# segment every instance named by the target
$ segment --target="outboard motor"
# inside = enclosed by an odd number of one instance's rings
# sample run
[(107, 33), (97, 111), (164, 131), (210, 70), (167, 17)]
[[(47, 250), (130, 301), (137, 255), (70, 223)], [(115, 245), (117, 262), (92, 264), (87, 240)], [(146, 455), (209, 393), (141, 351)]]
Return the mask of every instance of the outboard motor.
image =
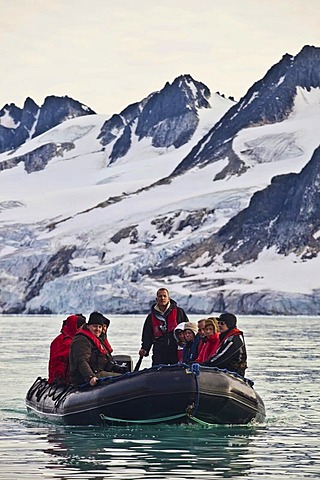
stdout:
[(123, 367), (126, 367), (128, 372), (132, 372), (133, 366), (133, 364), (131, 356), (127, 355), (113, 355), (113, 358), (115, 362), (119, 365)]

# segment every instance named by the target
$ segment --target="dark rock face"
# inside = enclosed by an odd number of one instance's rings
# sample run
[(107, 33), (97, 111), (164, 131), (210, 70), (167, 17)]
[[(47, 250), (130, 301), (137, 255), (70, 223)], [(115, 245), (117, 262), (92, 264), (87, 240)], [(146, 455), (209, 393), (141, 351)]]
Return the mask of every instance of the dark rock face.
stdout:
[[(27, 97), (22, 110), (13, 104), (4, 106), (0, 111), (0, 153), (17, 148), (27, 140), (35, 137), (61, 123), (68, 119), (80, 116), (94, 114), (94, 111), (78, 102), (68, 97), (58, 97), (52, 96), (46, 98), (44, 103), (41, 108), (31, 99)], [(13, 127), (3, 124), (5, 116), (10, 117), (15, 126)]]
[(179, 232), (187, 228), (191, 230), (192, 232), (195, 231), (205, 224), (208, 219), (214, 214), (214, 210), (206, 209), (200, 209), (196, 211), (186, 214), (186, 212), (180, 210), (176, 211), (173, 215), (169, 215), (162, 217), (158, 217), (151, 221), (151, 225), (155, 225), (157, 232), (166, 236), (168, 235), (170, 239), (175, 236)]
[(256, 260), (259, 254), (265, 248), (275, 247), (278, 253), (283, 255), (296, 254), (306, 261), (318, 255), (320, 248), (320, 238), (317, 234), (320, 230), (320, 146), (314, 153), (311, 160), (299, 174), (291, 174), (274, 177), (270, 185), (265, 189), (254, 194), (248, 207), (234, 217), (213, 236), (200, 244), (196, 242), (190, 249), (170, 258), (170, 262), (175, 265), (183, 263), (190, 264), (206, 252), (209, 252), (210, 260), (206, 265), (211, 265), (217, 255), (221, 255), (226, 263), (233, 265), (237, 265)]
[(111, 237), (110, 241), (115, 242), (113, 243), (118, 243), (122, 240), (128, 238), (129, 238), (133, 235), (137, 235), (132, 233), (136, 231), (136, 229), (137, 225), (133, 225), (125, 228), (121, 230)]
[[(30, 133), (35, 122), (39, 108), (33, 100), (27, 97), (23, 109), (17, 108), (14, 104), (6, 105), (0, 112), (0, 153), (16, 148), (30, 138)], [(7, 126), (7, 124), (3, 125), (1, 123), (5, 116), (11, 118), (15, 125), (14, 127)]]
[(280, 254), (288, 255), (292, 251), (306, 259), (317, 255), (320, 249), (320, 240), (316, 235), (320, 228), (320, 146), (314, 153), (311, 160), (299, 174), (292, 174), (275, 177), (269, 187), (253, 195), (249, 206), (228, 222), (218, 233), (214, 241), (220, 251), (225, 251), (224, 260), (233, 264), (237, 264), (256, 259), (263, 248), (275, 246)]
[(31, 173), (37, 171), (43, 170), (52, 158), (59, 156), (63, 156), (64, 151), (68, 151), (75, 147), (72, 142), (66, 142), (58, 145), (54, 143), (50, 143), (42, 145), (38, 148), (24, 155), (12, 158), (4, 161), (0, 163), (0, 171), (15, 167), (17, 165), (22, 162), (24, 163), (25, 169), (27, 173)]
[[(241, 100), (228, 111), (225, 115), (193, 149), (190, 153), (178, 166), (173, 173), (174, 177), (197, 165), (206, 165), (227, 155), (234, 166), (238, 163), (237, 168), (241, 173), (242, 162), (235, 159), (236, 155), (232, 150), (232, 140), (240, 130), (251, 126), (269, 124), (281, 121), (290, 114), (298, 86), (309, 90), (313, 87), (320, 87), (320, 49), (312, 46), (305, 46), (297, 56), (284, 55), (280, 62), (272, 67), (267, 73), (263, 79), (255, 83)], [(235, 173), (234, 167), (231, 173)]]
[(190, 75), (177, 77), (172, 84), (167, 83), (162, 91), (151, 96), (145, 105), (139, 117), (136, 133), (140, 139), (147, 137), (152, 137), (152, 146), (159, 147), (169, 147), (173, 145), (177, 148), (188, 142), (197, 128), (198, 122), (197, 109), (210, 107), (208, 100), (210, 96), (210, 91), (204, 84), (194, 81)]
[(94, 111), (69, 97), (60, 97), (50, 96), (46, 98), (40, 110), (39, 118), (38, 120), (33, 138), (41, 134), (68, 119), (69, 119), (86, 115), (90, 115), (95, 113)]
[(28, 291), (26, 297), (26, 301), (27, 301), (38, 295), (44, 284), (55, 279), (67, 274), (69, 271), (69, 262), (75, 250), (75, 247), (71, 247), (69, 248), (63, 248), (50, 258), (47, 263), (43, 266), (41, 265), (33, 271), (31, 273), (28, 286)]
[(111, 163), (124, 156), (127, 154), (130, 148), (131, 144), (131, 130), (130, 126), (126, 125), (122, 133), (122, 134), (115, 143), (112, 152), (110, 156)]
[(117, 138), (117, 134), (122, 131), (123, 131), (124, 127), (124, 123), (122, 118), (119, 114), (114, 114), (110, 119), (105, 122), (98, 137), (98, 139), (102, 139), (100, 141), (103, 146), (107, 145)]
[(189, 75), (184, 75), (175, 79), (172, 84), (167, 83), (161, 91), (151, 94), (141, 102), (130, 105), (118, 115), (114, 115), (104, 124), (98, 137), (102, 145), (107, 145), (115, 141), (110, 157), (111, 163), (124, 156), (130, 150), (132, 134), (137, 135), (139, 140), (146, 138), (151, 138), (153, 146), (159, 148), (163, 147), (167, 148), (172, 146), (178, 148), (187, 143), (192, 137), (198, 125), (198, 109), (211, 107), (208, 101), (210, 97), (210, 90), (202, 83), (196, 81)]

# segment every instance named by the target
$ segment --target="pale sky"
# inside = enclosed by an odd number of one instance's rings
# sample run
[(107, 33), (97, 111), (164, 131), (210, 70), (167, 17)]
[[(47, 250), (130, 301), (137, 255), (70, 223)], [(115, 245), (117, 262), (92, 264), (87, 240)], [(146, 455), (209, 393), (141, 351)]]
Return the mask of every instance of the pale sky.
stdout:
[(118, 113), (130, 103), (139, 101), (150, 93), (161, 89), (167, 81), (171, 83), (180, 74), (190, 74), (193, 78), (206, 84), (213, 92), (218, 91), (237, 100), (245, 94), (252, 84), (264, 76), (268, 69), (280, 60), (285, 53), (295, 55), (307, 44), (320, 47), (320, 0), (0, 0), (0, 52), (1, 64), (0, 87), (0, 109), (7, 103), (13, 103), (22, 108), (25, 99), (29, 96), (40, 106), (48, 95), (67, 95), (89, 106), (98, 113)]

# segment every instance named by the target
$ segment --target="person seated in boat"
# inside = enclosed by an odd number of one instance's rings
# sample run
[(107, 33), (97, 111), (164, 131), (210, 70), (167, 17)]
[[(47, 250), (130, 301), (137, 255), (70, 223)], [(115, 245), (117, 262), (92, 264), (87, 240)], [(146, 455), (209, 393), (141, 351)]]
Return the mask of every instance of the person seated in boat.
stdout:
[(69, 376), (69, 352), (71, 343), (78, 329), (82, 327), (86, 320), (86, 318), (81, 314), (76, 314), (67, 317), (63, 322), (60, 334), (51, 342), (50, 349), (48, 369), (48, 383), (51, 384), (64, 385), (70, 383)]
[(111, 346), (107, 337), (107, 332), (110, 324), (110, 320), (107, 317), (103, 316), (103, 319), (102, 332), (100, 336), (100, 339), (104, 344), (110, 354), (113, 352), (113, 348)]
[(220, 343), (218, 323), (217, 319), (213, 317), (210, 317), (205, 320), (205, 335), (200, 346), (198, 358), (197, 356), (196, 361), (198, 363), (202, 363), (206, 361), (215, 354)]
[(184, 328), (185, 345), (183, 349), (183, 363), (189, 364), (194, 362), (198, 355), (198, 349), (200, 340), (200, 336), (197, 336), (198, 330), (197, 324), (192, 322), (186, 322)]
[(69, 360), (70, 362), (70, 380), (73, 385), (81, 385), (87, 382), (92, 386), (96, 385), (98, 378), (109, 376), (117, 376), (125, 373), (127, 369), (117, 364), (113, 359), (111, 353), (100, 338), (106, 318), (99, 312), (94, 311), (90, 314), (88, 322), (75, 336), (71, 344)]
[(206, 319), (205, 318), (201, 318), (203, 319), (198, 320), (197, 324), (198, 326), (198, 332), (196, 336), (196, 340), (197, 338), (199, 342), (198, 347), (198, 351), (199, 353), (201, 349), (205, 341), (206, 341), (205, 336), (205, 323)]
[(198, 320), (197, 324), (198, 326), (198, 336), (203, 339), (205, 336), (206, 335), (205, 330), (205, 323), (206, 319), (205, 318), (201, 318), (203, 319)]
[(225, 369), (239, 374), (244, 376), (247, 365), (247, 355), (243, 332), (237, 328), (237, 319), (235, 315), (231, 313), (223, 313), (218, 317), (219, 335), (220, 344), (215, 354), (208, 360), (203, 363), (203, 365)]
[(189, 321), (187, 315), (181, 307), (178, 307), (176, 302), (170, 298), (169, 291), (165, 288), (161, 288), (157, 290), (156, 299), (156, 303), (152, 305), (151, 310), (144, 323), (142, 334), (142, 345), (138, 355), (141, 357), (148, 356), (151, 348), (153, 346), (152, 365), (165, 364), (174, 364), (178, 362), (177, 343), (173, 333), (176, 326), (180, 323)]
[(174, 337), (177, 343), (177, 349), (178, 363), (182, 363), (183, 359), (183, 348), (185, 344), (184, 330), (185, 322), (181, 322), (174, 330)]

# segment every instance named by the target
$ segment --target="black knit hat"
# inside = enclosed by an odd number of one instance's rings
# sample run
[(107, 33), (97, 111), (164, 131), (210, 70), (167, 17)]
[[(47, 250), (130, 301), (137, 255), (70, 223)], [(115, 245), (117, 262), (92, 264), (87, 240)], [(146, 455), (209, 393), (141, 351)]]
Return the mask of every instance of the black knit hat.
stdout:
[(107, 326), (109, 325), (110, 321), (110, 320), (103, 316), (100, 312), (95, 311), (90, 314), (88, 323), (86, 324), (91, 325), (100, 325), (107, 324)]
[(224, 313), (219, 316), (218, 321), (223, 321), (227, 325), (229, 329), (235, 328), (237, 323), (237, 319), (235, 315), (230, 313)]

